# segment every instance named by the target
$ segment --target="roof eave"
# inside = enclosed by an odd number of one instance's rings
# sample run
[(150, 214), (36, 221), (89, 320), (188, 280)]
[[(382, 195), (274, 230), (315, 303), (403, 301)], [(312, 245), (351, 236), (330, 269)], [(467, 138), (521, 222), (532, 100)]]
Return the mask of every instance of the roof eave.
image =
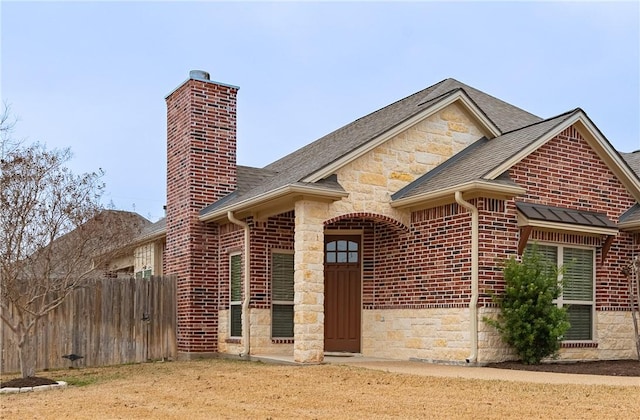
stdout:
[(336, 201), (348, 196), (348, 192), (315, 185), (288, 184), (284, 186), (233, 204), (221, 207), (208, 213), (204, 214), (199, 217), (200, 221), (205, 222), (218, 222), (227, 220), (227, 213), (230, 211), (236, 213), (237, 218), (251, 214), (256, 215), (260, 214), (264, 216), (265, 212), (260, 213), (261, 210), (280, 208), (279, 212), (283, 212), (297, 200), (302, 199), (307, 199), (325, 201)]
[(354, 160), (406, 130), (412, 126), (440, 111), (450, 105), (458, 101), (462, 103), (467, 111), (472, 115), (475, 120), (479, 122), (488, 138), (494, 138), (502, 134), (500, 130), (462, 89), (458, 89), (449, 94), (444, 96), (421, 112), (392, 127), (388, 130), (380, 134), (354, 150), (344, 155), (339, 159), (329, 164), (317, 171), (303, 178), (301, 182), (316, 182), (333, 174), (340, 168)]
[(166, 228), (160, 230), (153, 234), (143, 237), (136, 239), (133, 243), (134, 246), (138, 246), (144, 243), (146, 243), (154, 241), (163, 237), (166, 236)]
[(640, 230), (640, 221), (631, 221), (629, 222), (624, 222), (618, 223), (618, 228), (623, 231), (630, 232), (639, 232)]
[[(526, 190), (520, 186), (500, 184), (493, 182), (482, 180), (476, 180), (455, 186), (392, 201), (391, 206), (395, 208), (415, 208), (428, 207), (429, 203), (437, 205), (441, 203), (455, 201), (455, 192), (471, 192), (473, 196), (488, 196), (496, 198), (510, 198), (525, 194)], [(465, 199), (474, 197), (468, 195)]]

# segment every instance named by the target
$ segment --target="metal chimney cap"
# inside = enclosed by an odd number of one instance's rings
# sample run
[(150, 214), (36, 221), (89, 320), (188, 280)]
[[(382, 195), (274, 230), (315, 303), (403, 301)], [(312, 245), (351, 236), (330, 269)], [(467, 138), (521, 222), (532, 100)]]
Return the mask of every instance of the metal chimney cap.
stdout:
[(189, 78), (192, 79), (209, 81), (210, 79), (210, 75), (208, 72), (201, 70), (191, 70), (189, 73)]

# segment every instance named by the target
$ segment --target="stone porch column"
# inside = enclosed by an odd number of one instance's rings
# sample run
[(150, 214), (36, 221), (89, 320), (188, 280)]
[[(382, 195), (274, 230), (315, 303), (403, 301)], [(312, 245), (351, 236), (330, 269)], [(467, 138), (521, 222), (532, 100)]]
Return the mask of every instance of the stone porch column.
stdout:
[(294, 361), (300, 363), (322, 363), (324, 355), (324, 227), (323, 222), (328, 219), (328, 203), (304, 200), (295, 203), (295, 253), (294, 262), (295, 266), (294, 277)]

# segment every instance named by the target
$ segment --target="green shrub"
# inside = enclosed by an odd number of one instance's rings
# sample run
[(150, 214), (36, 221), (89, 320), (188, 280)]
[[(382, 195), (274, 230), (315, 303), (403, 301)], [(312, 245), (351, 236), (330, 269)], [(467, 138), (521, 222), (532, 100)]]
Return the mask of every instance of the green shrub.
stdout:
[(501, 311), (496, 319), (485, 318), (484, 321), (498, 330), (503, 340), (512, 346), (525, 364), (538, 364), (543, 358), (556, 356), (563, 336), (570, 326), (567, 320), (566, 308), (559, 308), (552, 302), (562, 293), (562, 288), (558, 281), (558, 271), (557, 267), (544, 261), (534, 245), (526, 250), (521, 262), (512, 257), (504, 262), (503, 270), (505, 281), (505, 290), (503, 294), (492, 296)]

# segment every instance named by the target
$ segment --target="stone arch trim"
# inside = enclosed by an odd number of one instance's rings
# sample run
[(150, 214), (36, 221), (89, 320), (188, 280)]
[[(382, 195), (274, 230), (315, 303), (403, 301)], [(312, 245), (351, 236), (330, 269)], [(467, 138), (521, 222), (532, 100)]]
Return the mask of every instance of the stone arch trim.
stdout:
[(374, 213), (366, 212), (357, 212), (353, 213), (349, 213), (334, 217), (325, 221), (324, 224), (325, 227), (333, 223), (346, 219), (359, 218), (372, 220), (384, 223), (390, 226), (395, 230), (403, 232), (409, 232), (410, 230), (408, 226), (399, 221), (388, 216), (383, 215)]

